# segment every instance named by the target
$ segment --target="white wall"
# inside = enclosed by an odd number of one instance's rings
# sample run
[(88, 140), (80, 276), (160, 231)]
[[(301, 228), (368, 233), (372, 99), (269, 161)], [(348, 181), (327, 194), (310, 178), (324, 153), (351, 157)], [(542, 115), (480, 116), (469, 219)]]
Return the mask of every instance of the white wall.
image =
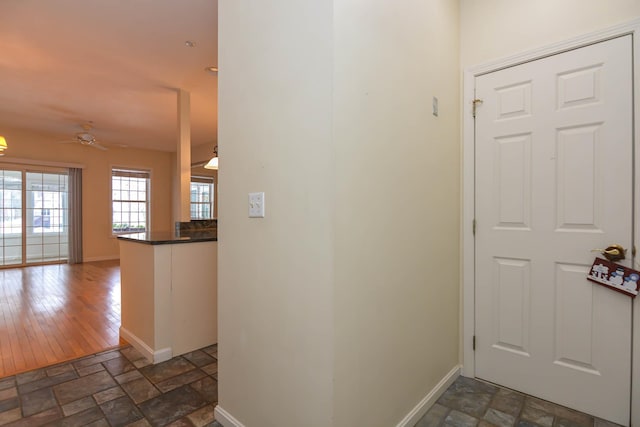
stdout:
[[(458, 362), (458, 299), (459, 125), (458, 2), (444, 0), (417, 3), (409, 0), (361, 2), (356, 1), (324, 2), (272, 1), (267, 4), (240, 0), (220, 3), (219, 146), (224, 165), (220, 170), (219, 287), (220, 394), (218, 411), (234, 417), (245, 426), (350, 426), (387, 427), (399, 423)], [(247, 219), (247, 192), (266, 191), (266, 219)], [(431, 115), (432, 95), (439, 97), (440, 117)]]
[[(459, 233), (459, 122), (458, 3), (448, 0), (418, 2), (407, 0), (359, 2), (342, 0), (334, 2), (334, 136), (336, 177), (334, 318), (335, 322), (335, 426), (373, 426), (386, 427), (396, 425), (458, 363)], [(432, 116), (432, 96), (439, 99), (439, 117)]]
[[(332, 425), (331, 389), (333, 384), (332, 251), (333, 174), (331, 137), (332, 7), (331, 2), (301, 2), (297, 0), (276, 0), (265, 2), (234, 0), (219, 3), (219, 151), (221, 162), (219, 174), (219, 277), (219, 406), (246, 426), (323, 427)], [(265, 191), (266, 218), (248, 219), (248, 192)]]
[(460, 0), (461, 14), (461, 63), (464, 68), (484, 62), (556, 42), (628, 21), (640, 15), (640, 1), (635, 0), (495, 0)]

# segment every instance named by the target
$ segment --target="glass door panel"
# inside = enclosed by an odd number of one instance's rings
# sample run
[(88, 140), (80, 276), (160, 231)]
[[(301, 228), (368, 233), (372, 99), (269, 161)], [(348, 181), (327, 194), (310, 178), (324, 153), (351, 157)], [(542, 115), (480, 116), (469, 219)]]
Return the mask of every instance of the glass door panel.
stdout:
[(22, 231), (23, 227), (22, 214), (22, 171), (10, 170), (0, 170), (0, 225), (1, 229), (0, 262), (0, 266), (13, 265), (18, 265), (23, 263), (22, 252)]
[(26, 251), (27, 263), (58, 261), (68, 259), (68, 175), (60, 173), (26, 172)]

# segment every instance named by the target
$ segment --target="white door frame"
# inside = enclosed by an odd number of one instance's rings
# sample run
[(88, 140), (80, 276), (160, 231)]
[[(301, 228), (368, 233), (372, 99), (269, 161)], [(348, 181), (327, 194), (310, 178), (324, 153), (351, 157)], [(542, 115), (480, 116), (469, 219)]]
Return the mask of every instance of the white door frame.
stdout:
[[(463, 192), (461, 237), (462, 259), (462, 319), (461, 324), (462, 376), (475, 377), (475, 361), (473, 347), (473, 338), (475, 330), (475, 257), (473, 227), (473, 222), (475, 215), (475, 177), (474, 122), (472, 114), (472, 104), (475, 88), (474, 80), (477, 76), (579, 47), (627, 34), (632, 34), (634, 50), (633, 71), (634, 91), (634, 165), (640, 166), (640, 126), (635, 125), (640, 114), (640, 18), (627, 23), (557, 43), (465, 69), (463, 78), (462, 121), (463, 128), (462, 155), (462, 192)], [(634, 341), (632, 367), (633, 373), (632, 383), (633, 393), (631, 426), (640, 427), (640, 296), (634, 300)], [(635, 201), (634, 229), (635, 227), (634, 243), (640, 247), (640, 173), (636, 172), (634, 185)], [(634, 261), (634, 268), (640, 269), (640, 254)]]

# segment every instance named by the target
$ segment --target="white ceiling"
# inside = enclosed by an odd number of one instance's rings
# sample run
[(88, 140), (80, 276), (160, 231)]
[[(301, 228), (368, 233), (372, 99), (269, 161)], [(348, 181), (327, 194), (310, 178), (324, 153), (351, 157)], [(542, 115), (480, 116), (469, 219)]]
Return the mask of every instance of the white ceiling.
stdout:
[[(214, 144), (217, 139), (217, 77), (204, 71), (206, 66), (217, 66), (217, 0), (0, 0), (0, 135), (3, 129), (29, 129), (51, 134), (51, 143), (72, 138), (84, 122), (93, 121), (95, 138), (101, 143), (170, 151), (175, 151), (177, 138), (177, 89), (181, 88), (191, 93), (191, 123), (192, 145)], [(184, 46), (187, 40), (195, 41), (196, 46), (192, 48)]]

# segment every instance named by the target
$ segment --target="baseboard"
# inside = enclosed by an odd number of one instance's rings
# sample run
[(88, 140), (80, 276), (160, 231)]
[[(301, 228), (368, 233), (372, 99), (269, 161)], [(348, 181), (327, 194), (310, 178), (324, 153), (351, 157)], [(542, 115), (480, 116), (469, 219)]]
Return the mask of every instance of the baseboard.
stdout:
[(460, 375), (461, 365), (456, 365), (448, 374), (444, 376), (434, 388), (414, 407), (396, 427), (414, 427), (417, 423), (435, 403), (438, 399)]
[(159, 350), (156, 350), (153, 354), (153, 362), (154, 364), (163, 362), (169, 360), (173, 357), (173, 353), (172, 348), (167, 347)]
[(214, 411), (216, 421), (221, 424), (225, 427), (246, 427), (226, 411), (218, 404), (215, 408)]
[(100, 261), (117, 260), (119, 259), (119, 255), (111, 255), (111, 256), (91, 257), (83, 258), (83, 262), (93, 262)]
[[(396, 427), (414, 427), (417, 423), (435, 403), (438, 399), (453, 383), (460, 375), (461, 369), (461, 365), (456, 365), (453, 369), (442, 378), (439, 382), (405, 417)], [(236, 419), (219, 405), (216, 405), (214, 412), (216, 420), (225, 427), (246, 427)]]
[(125, 328), (121, 326), (120, 329), (120, 336), (135, 348), (148, 360), (155, 364), (166, 361), (172, 358), (173, 354), (172, 349), (169, 347), (157, 350), (152, 349), (142, 340)]

